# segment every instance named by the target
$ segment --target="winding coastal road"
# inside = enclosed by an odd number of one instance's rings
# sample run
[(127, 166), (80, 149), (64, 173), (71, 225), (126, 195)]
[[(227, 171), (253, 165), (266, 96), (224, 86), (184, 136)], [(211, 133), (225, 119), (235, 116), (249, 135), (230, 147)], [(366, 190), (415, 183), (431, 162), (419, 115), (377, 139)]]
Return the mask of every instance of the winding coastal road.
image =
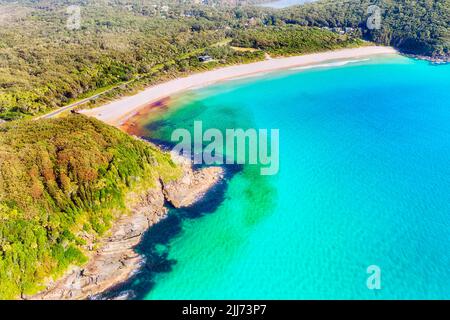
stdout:
[(86, 103), (102, 95), (104, 92), (81, 100), (68, 105), (60, 108), (49, 113), (38, 117), (35, 119), (46, 119), (54, 117), (66, 111), (68, 111), (78, 106)]
[(36, 120), (39, 119), (47, 119), (52, 118), (66, 111), (72, 110), (73, 109), (78, 106), (82, 105), (103, 95), (109, 92), (122, 86), (124, 86), (138, 79), (139, 78), (135, 78), (133, 79), (123, 83), (121, 83), (106, 90), (102, 92), (100, 92), (91, 96), (78, 101), (77, 101), (53, 111), (35, 118)]

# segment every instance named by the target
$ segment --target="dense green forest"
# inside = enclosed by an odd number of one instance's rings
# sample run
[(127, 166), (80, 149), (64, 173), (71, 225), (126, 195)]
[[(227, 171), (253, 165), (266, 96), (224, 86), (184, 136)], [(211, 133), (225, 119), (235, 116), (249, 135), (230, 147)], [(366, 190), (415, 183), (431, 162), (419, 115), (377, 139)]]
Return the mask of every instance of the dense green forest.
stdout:
[(127, 192), (131, 190), (138, 191), (150, 188), (157, 178), (168, 180), (178, 176), (181, 172), (172, 162), (169, 155), (162, 153), (155, 147), (131, 137), (117, 129), (81, 115), (71, 115), (61, 119), (13, 122), (0, 125), (0, 299), (14, 298), (23, 293), (32, 293), (46, 276), (62, 272), (71, 264), (82, 264), (86, 259), (82, 249), (86, 242), (86, 235), (97, 237), (102, 235), (109, 227), (115, 216), (124, 212)]
[[(153, 8), (152, 1), (46, 1), (42, 0), (8, 4), (3, 3), (4, 14), (0, 21), (0, 119), (11, 120), (44, 112), (119, 84), (124, 85), (108, 93), (110, 97), (185, 73), (213, 68), (222, 65), (233, 64), (264, 59), (262, 51), (244, 51), (234, 50), (227, 44), (236, 35), (235, 44), (240, 42), (246, 30), (262, 28), (272, 23), (269, 17), (257, 18), (259, 9), (253, 14), (253, 9), (246, 7), (216, 7), (205, 5), (169, 3), (168, 9), (156, 4)], [(293, 40), (298, 41), (297, 48), (293, 51), (293, 43), (287, 44), (287, 53), (294, 52), (299, 53), (323, 50), (336, 47), (336, 40), (341, 41), (337, 47), (353, 44), (353, 41), (341, 40), (339, 36), (328, 31), (317, 30), (309, 32), (303, 28)], [(66, 27), (68, 16), (66, 10), (70, 3), (79, 3), (81, 11), (80, 29), (72, 30)], [(274, 30), (274, 36), (281, 37), (281, 29), (265, 29), (252, 34), (253, 37), (266, 38)], [(201, 63), (197, 57), (203, 54), (210, 54), (214, 60), (210, 63)], [(283, 38), (278, 41), (282, 46)], [(306, 39), (311, 35), (314, 39)]]
[[(67, 13), (67, 3), (60, 2), (43, 5), (44, 1), (28, 6), (9, 5), (11, 12), (6, 19), (0, 19), (0, 119), (16, 119), (28, 114), (34, 114), (60, 106), (89, 92), (134, 79), (139, 75), (144, 75), (150, 78), (144, 80), (150, 83), (158, 78), (179, 71), (187, 71), (204, 67), (197, 58), (205, 49), (225, 39), (225, 31), (212, 19), (188, 17), (180, 19), (169, 16), (174, 12), (169, 12), (167, 16), (155, 15), (138, 6), (132, 11), (121, 5), (111, 6), (92, 3), (82, 7), (82, 22), (79, 31), (66, 28)], [(251, 60), (255, 54), (246, 52), (233, 52), (233, 57), (228, 58), (230, 63)]]
[[(450, 54), (450, 0), (322, 0), (316, 3), (285, 9), (277, 13), (275, 17), (285, 23), (324, 27), (351, 27), (360, 29), (365, 38), (380, 44), (391, 45), (406, 53), (430, 56), (437, 58), (448, 58)], [(369, 13), (368, 7), (375, 4), (380, 10), (380, 28), (368, 28), (367, 19), (375, 13)]]
[(352, 36), (338, 34), (323, 30), (318, 28), (289, 26), (277, 27), (255, 28), (248, 30), (241, 30), (235, 31), (231, 45), (241, 47), (249, 47), (262, 50), (274, 56), (282, 56), (309, 53), (327, 50), (333, 50), (348, 47), (365, 45), (363, 41)]

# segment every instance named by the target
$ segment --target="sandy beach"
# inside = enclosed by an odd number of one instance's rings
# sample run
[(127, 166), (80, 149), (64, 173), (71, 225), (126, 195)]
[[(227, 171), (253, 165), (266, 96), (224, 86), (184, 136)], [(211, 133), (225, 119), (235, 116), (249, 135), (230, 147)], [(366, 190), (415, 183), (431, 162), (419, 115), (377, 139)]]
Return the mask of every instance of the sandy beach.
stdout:
[(348, 49), (291, 57), (270, 59), (258, 62), (240, 65), (225, 67), (180, 78), (149, 87), (134, 95), (130, 96), (126, 96), (97, 108), (81, 110), (80, 113), (92, 116), (109, 124), (119, 126), (126, 120), (133, 115), (140, 109), (159, 100), (184, 91), (205, 86), (226, 80), (245, 77), (284, 69), (311, 66), (325, 62), (340, 60), (364, 58), (371, 56), (394, 54), (399, 53), (391, 47), (377, 46), (367, 46), (358, 48)]

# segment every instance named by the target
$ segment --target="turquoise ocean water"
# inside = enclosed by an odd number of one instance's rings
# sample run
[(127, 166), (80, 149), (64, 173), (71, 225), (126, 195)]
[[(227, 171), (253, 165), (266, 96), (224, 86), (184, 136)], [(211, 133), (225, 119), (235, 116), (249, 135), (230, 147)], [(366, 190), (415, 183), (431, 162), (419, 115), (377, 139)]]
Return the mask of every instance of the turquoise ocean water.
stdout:
[[(221, 184), (196, 206), (182, 210), (172, 209), (168, 218), (148, 232), (139, 250), (147, 255), (147, 266), (128, 282), (116, 289), (115, 293), (132, 289), (136, 298), (161, 299), (367, 299), (450, 298), (450, 65), (438, 66), (401, 57), (384, 57), (346, 64), (325, 65), (320, 68), (285, 71), (250, 79), (235, 80), (184, 94), (178, 98), (168, 110), (154, 117), (146, 125), (149, 139), (168, 143), (173, 128), (192, 128), (194, 120), (202, 120), (204, 128), (278, 128), (280, 132), (280, 172), (274, 176), (260, 176), (257, 166), (229, 167), (226, 183)], [(366, 285), (367, 269), (372, 264), (381, 268), (381, 290), (369, 290)]]

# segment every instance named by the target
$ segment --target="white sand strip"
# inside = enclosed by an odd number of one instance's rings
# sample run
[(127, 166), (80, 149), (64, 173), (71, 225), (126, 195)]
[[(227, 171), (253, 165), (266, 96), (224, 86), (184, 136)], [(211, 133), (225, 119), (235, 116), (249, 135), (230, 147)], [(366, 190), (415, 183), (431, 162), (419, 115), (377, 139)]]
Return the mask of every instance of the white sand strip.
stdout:
[(260, 73), (265, 73), (283, 69), (287, 69), (297, 67), (307, 66), (334, 60), (354, 59), (377, 55), (396, 54), (396, 50), (390, 47), (376, 46), (368, 46), (351, 49), (345, 49), (334, 51), (290, 57), (273, 59), (247, 64), (231, 66), (187, 76), (149, 87), (134, 95), (130, 96), (126, 96), (114, 101), (93, 109), (87, 109), (80, 112), (97, 118), (111, 125), (119, 125), (128, 118), (137, 112), (139, 109), (159, 100), (193, 88), (198, 88), (222, 81), (232, 79), (238, 78)]

